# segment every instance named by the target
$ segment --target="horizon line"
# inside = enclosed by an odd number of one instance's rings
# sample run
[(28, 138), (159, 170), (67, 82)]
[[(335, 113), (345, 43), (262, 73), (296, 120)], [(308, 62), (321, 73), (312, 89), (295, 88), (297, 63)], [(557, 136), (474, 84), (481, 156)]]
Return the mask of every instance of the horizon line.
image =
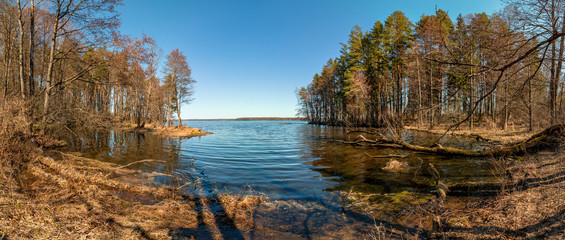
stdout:
[(239, 117), (237, 118), (200, 118), (182, 119), (182, 121), (226, 121), (230, 120), (243, 121), (264, 120), (293, 120), (295, 121), (304, 120), (304, 118), (296, 117)]

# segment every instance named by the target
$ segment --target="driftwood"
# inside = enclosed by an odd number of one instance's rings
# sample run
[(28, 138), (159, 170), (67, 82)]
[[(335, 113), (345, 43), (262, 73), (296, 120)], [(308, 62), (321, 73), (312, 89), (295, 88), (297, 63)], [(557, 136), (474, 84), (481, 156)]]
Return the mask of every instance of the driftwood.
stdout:
[(420, 152), (434, 153), (440, 155), (464, 156), (477, 157), (495, 157), (499, 156), (522, 155), (528, 153), (534, 153), (543, 150), (556, 148), (562, 144), (565, 138), (564, 132), (565, 126), (563, 125), (555, 125), (544, 130), (525, 141), (502, 147), (484, 150), (482, 151), (469, 151), (456, 148), (446, 147), (436, 144), (430, 147), (411, 144), (404, 141), (387, 138), (381, 134), (372, 132), (370, 133), (376, 137), (375, 139), (368, 139), (362, 135), (360, 135), (353, 141), (344, 141), (343, 143), (355, 145), (365, 145), (374, 147), (392, 148), (410, 150)]
[(367, 153), (363, 153), (366, 155), (372, 158), (403, 158), (407, 157), (407, 155), (393, 154), (377, 155), (371, 155)]

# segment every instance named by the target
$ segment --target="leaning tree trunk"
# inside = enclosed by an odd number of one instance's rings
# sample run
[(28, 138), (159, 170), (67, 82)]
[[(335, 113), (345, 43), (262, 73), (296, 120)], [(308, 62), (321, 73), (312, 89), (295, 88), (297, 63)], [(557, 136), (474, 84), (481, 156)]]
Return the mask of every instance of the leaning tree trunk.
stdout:
[(527, 140), (508, 146), (480, 151), (470, 151), (437, 145), (429, 147), (412, 144), (399, 140), (390, 139), (378, 133), (372, 133), (377, 137), (373, 140), (368, 139), (361, 135), (360, 135), (353, 141), (344, 143), (356, 145), (367, 145), (373, 147), (379, 147), (403, 149), (422, 152), (432, 153), (442, 155), (480, 157), (491, 157), (517, 155), (521, 155), (529, 153), (533, 153), (548, 149), (554, 149), (561, 145), (564, 141), (565, 137), (564, 133), (565, 129), (565, 125), (557, 125), (550, 127), (539, 133), (534, 135)]

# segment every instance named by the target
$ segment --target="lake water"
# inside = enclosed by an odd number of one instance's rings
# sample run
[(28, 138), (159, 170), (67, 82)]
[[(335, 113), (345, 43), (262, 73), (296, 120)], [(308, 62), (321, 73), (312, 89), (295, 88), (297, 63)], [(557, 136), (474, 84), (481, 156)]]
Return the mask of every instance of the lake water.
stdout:
[[(247, 233), (259, 238), (273, 238), (270, 231), (278, 232), (276, 239), (317, 238), (325, 239), (366, 238), (377, 222), (386, 224), (393, 223), (398, 231), (413, 234), (420, 231), (421, 223), (397, 216), (408, 206), (426, 202), (437, 194), (436, 183), (429, 171), (428, 163), (432, 163), (440, 171), (441, 181), (451, 186), (463, 183), (498, 182), (491, 160), (455, 157), (446, 157), (389, 149), (381, 149), (349, 145), (342, 142), (354, 140), (358, 134), (348, 133), (349, 129), (339, 127), (317, 126), (298, 121), (190, 121), (187, 125), (214, 133), (206, 136), (180, 139), (168, 138), (147, 134), (113, 130), (103, 131), (80, 131), (67, 135), (68, 151), (80, 152), (84, 156), (123, 165), (133, 163), (128, 168), (151, 172), (164, 173), (174, 177), (159, 177), (154, 180), (156, 185), (166, 184), (181, 188), (185, 194), (213, 198), (223, 193), (263, 195), (268, 200), (257, 209), (253, 219), (255, 230)], [(403, 131), (399, 137), (408, 142), (430, 146), (439, 136), (415, 131)], [(447, 136), (442, 142), (442, 146), (448, 146), (476, 150), (483, 147), (480, 142), (470, 138)], [(400, 161), (406, 166), (399, 172), (385, 170), (388, 162)], [(207, 236), (205, 227), (181, 233), (188, 236)], [(449, 196), (448, 201), (475, 201), (464, 196)], [(215, 211), (220, 215), (223, 208), (216, 203)], [(240, 232), (235, 231), (234, 239), (241, 238)], [(229, 238), (232, 227), (223, 235)], [(381, 157), (385, 155), (394, 155), (403, 157)], [(157, 160), (153, 161), (134, 162), (147, 159)], [(204, 235), (193, 235), (194, 231)]]
[[(152, 135), (114, 131), (89, 133), (81, 136), (81, 140), (70, 140), (70, 151), (80, 151), (87, 156), (119, 164), (126, 164), (145, 159), (165, 160), (167, 163), (149, 162), (131, 165), (135, 169), (162, 172), (174, 175), (176, 179), (158, 178), (159, 183), (180, 185), (188, 183), (183, 189), (186, 193), (213, 194), (225, 192), (262, 194), (272, 199), (285, 199), (310, 200), (331, 199), (335, 192), (348, 191), (383, 194), (410, 192), (433, 195), (434, 188), (429, 186), (434, 181), (424, 168), (431, 161), (442, 174), (442, 181), (452, 185), (461, 182), (478, 182), (491, 180), (493, 172), (490, 161), (470, 158), (452, 158), (413, 153), (390, 149), (375, 149), (344, 144), (338, 141), (355, 139), (356, 134), (347, 134), (348, 129), (337, 127), (317, 126), (298, 121), (190, 121), (188, 125), (214, 134), (186, 139), (170, 139)], [(403, 155), (407, 157), (394, 159), (407, 163), (409, 167), (407, 171), (399, 173), (390, 172), (382, 169), (394, 158), (374, 158), (386, 154)], [(443, 141), (443, 145), (469, 149), (476, 149), (481, 147), (480, 143), (468, 138), (456, 137), (448, 137)], [(402, 137), (407, 141), (422, 144), (429, 144), (438, 136), (417, 132), (405, 132)]]

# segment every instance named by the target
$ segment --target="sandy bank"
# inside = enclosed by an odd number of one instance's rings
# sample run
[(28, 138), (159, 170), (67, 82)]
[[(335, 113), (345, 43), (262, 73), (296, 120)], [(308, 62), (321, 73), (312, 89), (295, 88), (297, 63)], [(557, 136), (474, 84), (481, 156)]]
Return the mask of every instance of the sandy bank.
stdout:
[(148, 133), (167, 137), (176, 138), (194, 137), (207, 135), (212, 133), (201, 130), (197, 128), (187, 127), (177, 127), (175, 126), (165, 127), (158, 125), (147, 125), (143, 127), (132, 127), (130, 126), (126, 127), (126, 130), (131, 131), (142, 133)]

